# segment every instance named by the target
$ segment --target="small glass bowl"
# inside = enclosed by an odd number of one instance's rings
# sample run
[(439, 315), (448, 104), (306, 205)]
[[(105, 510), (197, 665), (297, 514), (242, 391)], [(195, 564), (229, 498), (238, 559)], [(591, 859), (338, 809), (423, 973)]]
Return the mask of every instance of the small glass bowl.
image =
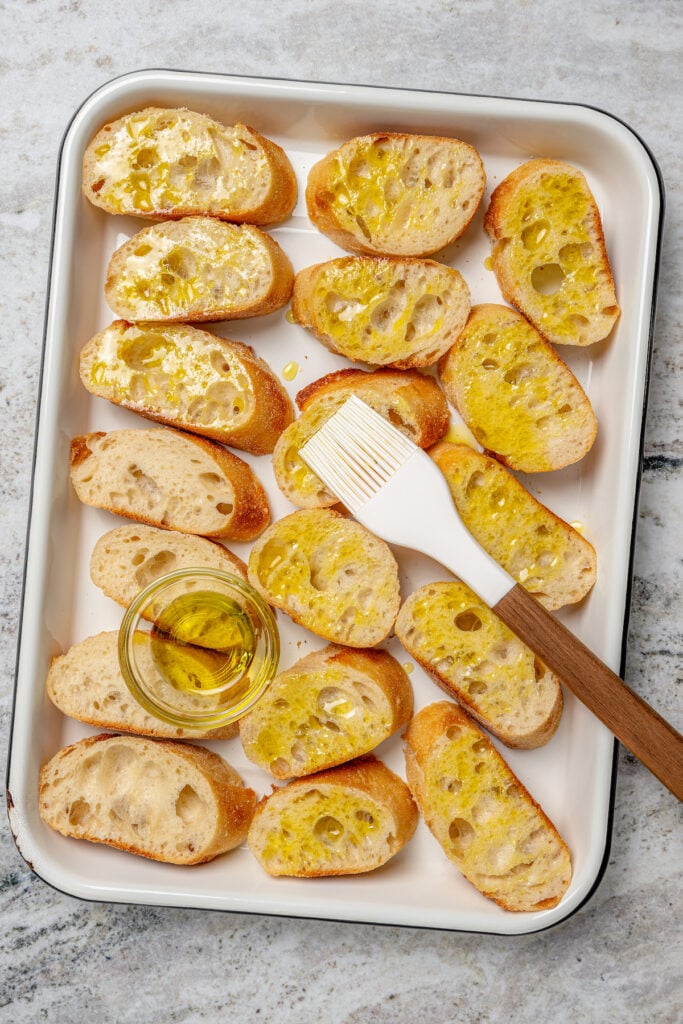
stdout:
[(118, 647), (120, 665), (126, 684), (137, 701), (151, 714), (179, 728), (211, 730), (237, 720), (256, 703), (276, 673), (279, 659), (279, 635), (273, 611), (254, 588), (238, 576), (206, 568), (187, 568), (171, 572), (155, 580), (138, 594), (126, 612), (120, 628)]

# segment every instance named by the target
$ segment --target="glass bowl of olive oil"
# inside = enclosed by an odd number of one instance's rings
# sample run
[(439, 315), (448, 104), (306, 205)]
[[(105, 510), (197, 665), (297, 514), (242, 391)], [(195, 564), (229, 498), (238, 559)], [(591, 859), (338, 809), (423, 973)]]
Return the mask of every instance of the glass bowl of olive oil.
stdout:
[(187, 568), (172, 572), (155, 580), (138, 594), (125, 613), (119, 632), (119, 662), (126, 684), (135, 698), (149, 713), (180, 728), (210, 730), (237, 720), (256, 703), (277, 671), (279, 656), (279, 636), (274, 614), (270, 607), (250, 585), (238, 576), (210, 569)]

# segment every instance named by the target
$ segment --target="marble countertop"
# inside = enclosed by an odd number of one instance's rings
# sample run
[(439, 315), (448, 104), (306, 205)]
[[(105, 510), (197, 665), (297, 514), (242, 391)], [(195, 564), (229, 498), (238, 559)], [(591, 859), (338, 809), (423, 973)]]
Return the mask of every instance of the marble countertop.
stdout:
[[(659, 161), (667, 195), (628, 645), (627, 681), (679, 727), (683, 604), (680, 576), (682, 523), (681, 292), (682, 151), (673, 97), (681, 92), (680, 49), (683, 10), (674, 0), (639, 6), (615, 0), (573, 5), (570, 25), (563, 2), (383, 0), (370, 4), (346, 0), (288, 0), (216, 5), (205, 0), (96, 4), (82, 0), (44, 0), (40, 3), (0, 4), (3, 165), (0, 217), (2, 286), (0, 401), (3, 411), (0, 485), (2, 489), (0, 759), (5, 764), (8, 744), (56, 163), (60, 140), (73, 111), (89, 93), (112, 77), (146, 66), (572, 101), (595, 105), (625, 120), (642, 136)], [(515, 938), (196, 911), (84, 903), (55, 891), (32, 873), (13, 845), (3, 802), (0, 823), (0, 1022), (71, 1022), (77, 1017), (108, 1024), (215, 1021), (352, 1024), (567, 1020), (675, 1024), (681, 1013), (681, 825), (678, 803), (623, 749), (619, 754), (611, 852), (603, 880), (591, 900), (571, 918), (549, 931)]]

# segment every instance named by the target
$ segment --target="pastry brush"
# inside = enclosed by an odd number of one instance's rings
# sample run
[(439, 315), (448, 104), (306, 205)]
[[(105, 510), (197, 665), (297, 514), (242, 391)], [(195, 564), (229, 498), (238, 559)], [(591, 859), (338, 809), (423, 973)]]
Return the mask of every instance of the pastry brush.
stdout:
[(683, 737), (641, 698), (480, 547), (460, 520), (444, 476), (429, 456), (360, 399), (352, 395), (298, 452), (303, 460), (362, 525), (390, 543), (414, 549), (435, 559), (463, 580), (660, 781), (683, 801)]

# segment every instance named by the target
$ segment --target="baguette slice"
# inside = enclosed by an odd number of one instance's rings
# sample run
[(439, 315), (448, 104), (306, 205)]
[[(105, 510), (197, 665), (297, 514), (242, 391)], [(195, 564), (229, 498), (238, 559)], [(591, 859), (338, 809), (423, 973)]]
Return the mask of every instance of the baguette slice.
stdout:
[(293, 667), (277, 675), (258, 704), (239, 721), (239, 732), (246, 756), (278, 780), (299, 777), (337, 765), (369, 752), (408, 722), (412, 714), (413, 702), (412, 688), (405, 672), (394, 658), (384, 650), (356, 650), (330, 645), (300, 659)]
[(584, 175), (577, 169), (560, 161), (536, 159), (522, 165), (502, 181), (493, 192), (485, 220), (485, 228), (492, 240), (492, 265), (504, 298), (522, 312), (547, 339), (553, 343), (586, 346), (605, 338), (610, 332), (619, 315), (612, 273), (606, 249), (600, 214)]
[(429, 453), (444, 474), (461, 519), (480, 545), (549, 610), (555, 610), (583, 599), (595, 583), (597, 572), (596, 550), (578, 531), (558, 517), (529, 493), (523, 485), (498, 462), (465, 445), (440, 442)]
[[(130, 692), (120, 671), (118, 653), (118, 631), (100, 633), (75, 644), (63, 655), (58, 656), (51, 662), (45, 689), (49, 698), (63, 714), (101, 729), (131, 733), (151, 737), (178, 739), (200, 738), (209, 739), (227, 739), (238, 734), (237, 722), (209, 730), (188, 729), (176, 727), (146, 712)], [(186, 646), (183, 650), (183, 658), (193, 659), (193, 648)], [(201, 671), (203, 654), (198, 652), (196, 668)]]
[(568, 848), (553, 825), (484, 734), (456, 704), (443, 701), (424, 707), (412, 720), (405, 734), (405, 753), (408, 784), (427, 824), (448, 857), (479, 891), (507, 911), (540, 911), (556, 906), (569, 886), (571, 878), (571, 858)]
[(271, 313), (288, 303), (293, 285), (293, 272), (288, 258), (274, 239), (255, 226), (231, 224), (207, 217), (189, 217), (176, 221), (167, 221), (142, 229), (115, 251), (108, 265), (105, 286), (106, 301), (117, 316), (125, 320), (170, 323), (185, 321), (195, 322), (238, 319)]
[(464, 330), (452, 348), (439, 362), (439, 376), (448, 399), (458, 410), (478, 441), (487, 451), (509, 467), (524, 472), (538, 472), (559, 469), (579, 461), (590, 449), (597, 434), (597, 423), (590, 401), (571, 371), (539, 333), (515, 310), (497, 304), (483, 304), (473, 308)]
[(234, 540), (249, 540), (260, 534), (271, 518), (265, 492), (251, 468), (243, 461), (214, 442), (167, 428), (150, 428), (91, 433), (75, 437), (71, 443), (71, 479), (79, 499), (86, 504), (166, 529), (212, 537), (225, 537)]
[(467, 712), (508, 746), (531, 749), (546, 744), (557, 728), (562, 713), (562, 694), (558, 678), (545, 666), (465, 584), (456, 581), (430, 583), (412, 594), (403, 605), (396, 621), (395, 632), (402, 644), (448, 695), (455, 698)]
[(470, 309), (470, 290), (458, 271), (432, 260), (386, 257), (357, 257), (349, 256), (305, 268), (296, 275), (291, 308), (295, 320), (314, 334), (317, 339), (330, 350), (352, 360), (401, 369), (425, 367), (435, 362), (452, 345), (464, 326)]
[(293, 420), (292, 404), (284, 388), (266, 362), (255, 355), (252, 347), (185, 325), (132, 324), (119, 319), (88, 342), (80, 354), (80, 377), (87, 391), (150, 419), (198, 434), (256, 455), (271, 453), (278, 437)]
[(351, 139), (316, 163), (309, 173), (306, 194), (308, 213), (314, 224), (342, 248), (353, 253), (410, 256), (428, 256), (456, 240), (466, 229), (477, 209), (484, 191), (485, 173), (480, 157), (471, 145), (452, 138), (391, 133), (375, 133)]
[(394, 857), (413, 835), (418, 821), (417, 809), (405, 783), (382, 763), (370, 756), (290, 783), (259, 802), (248, 835), (248, 847), (264, 869), (272, 876), (315, 877), (357, 874), (373, 870)]
[(189, 110), (148, 107), (104, 125), (88, 145), (83, 158), (83, 194), (95, 205), (112, 214), (125, 214), (149, 218), (167, 218), (198, 214), (209, 215), (230, 221), (263, 224), (281, 220), (290, 214), (296, 201), (297, 187), (295, 175), (287, 156), (280, 147), (251, 128), (239, 123), (228, 127), (203, 114)]
[(422, 448), (430, 447), (447, 432), (449, 421), (449, 412), (445, 397), (433, 378), (414, 371), (381, 370), (370, 373), (352, 368), (332, 373), (310, 384), (297, 395), (297, 402), (303, 414), (284, 430), (275, 447), (273, 458), (273, 468), (277, 484), (284, 495), (294, 504), (305, 509), (337, 505), (338, 499), (326, 490), (322, 482), (299, 457), (299, 449), (351, 395), (357, 395)]
[(243, 843), (255, 808), (256, 794), (244, 785), (238, 774), (216, 753), (187, 743), (103, 734), (87, 738), (58, 752), (40, 771), (39, 814), (48, 825), (63, 835), (105, 844), (155, 860), (184, 865), (203, 863)]
[(121, 606), (128, 607), (139, 592), (155, 580), (170, 572), (185, 568), (211, 568), (236, 575), (246, 580), (247, 571), (245, 563), (221, 544), (206, 538), (140, 524), (117, 527), (100, 537), (92, 551), (90, 562), (90, 575), (94, 584)]
[(271, 605), (281, 609), (296, 622), (325, 639), (352, 647), (373, 647), (387, 637), (393, 626), (400, 602), (397, 563), (388, 545), (358, 523), (330, 509), (308, 509), (292, 513), (270, 526), (252, 547), (248, 567), (249, 581)]

